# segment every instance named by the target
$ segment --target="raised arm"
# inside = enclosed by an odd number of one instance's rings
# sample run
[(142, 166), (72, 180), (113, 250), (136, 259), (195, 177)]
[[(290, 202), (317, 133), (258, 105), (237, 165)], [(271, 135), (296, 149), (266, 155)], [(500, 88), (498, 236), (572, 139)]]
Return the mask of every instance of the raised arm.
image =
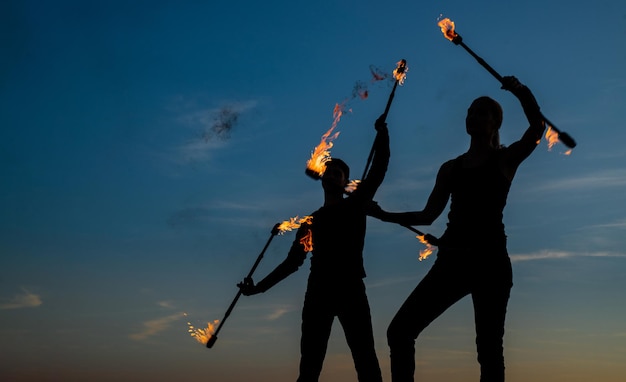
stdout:
[(376, 205), (368, 211), (368, 215), (375, 217), (383, 221), (396, 223), (404, 226), (423, 225), (430, 225), (439, 217), (447, 205), (451, 191), (451, 174), (453, 161), (448, 161), (441, 166), (438, 172), (434, 187), (423, 210), (419, 211), (401, 212), (391, 212), (385, 211)]
[(508, 168), (513, 174), (521, 162), (529, 156), (534, 150), (542, 138), (545, 128), (545, 123), (538, 104), (530, 89), (524, 85), (514, 76), (505, 76), (502, 81), (503, 85), (502, 88), (511, 92), (517, 97), (521, 104), (529, 124), (521, 139), (511, 144), (507, 150), (506, 159)]
[(368, 200), (371, 200), (382, 183), (384, 179), (387, 170), (390, 157), (389, 136), (387, 125), (382, 115), (375, 121), (375, 128), (377, 132), (373, 148), (374, 154), (371, 167), (365, 177), (361, 182), (357, 189), (353, 194)]

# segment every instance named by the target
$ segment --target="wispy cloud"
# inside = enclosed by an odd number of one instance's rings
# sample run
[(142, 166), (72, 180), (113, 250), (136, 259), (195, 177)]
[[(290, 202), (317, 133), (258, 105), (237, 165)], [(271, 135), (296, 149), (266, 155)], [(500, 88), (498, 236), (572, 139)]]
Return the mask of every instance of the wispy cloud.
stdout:
[(160, 301), (156, 303), (158, 304), (157, 305), (161, 307), (169, 309), (173, 309), (174, 308), (174, 304), (170, 301)]
[(246, 101), (242, 102), (230, 102), (216, 108), (196, 108), (192, 110), (181, 113), (177, 119), (180, 124), (200, 132), (177, 147), (178, 157), (179, 162), (186, 163), (203, 162), (209, 158), (211, 151), (224, 147), (231, 134), (243, 115), (253, 109), (257, 106), (257, 101)]
[(185, 317), (183, 313), (177, 313), (168, 316), (146, 321), (142, 323), (142, 330), (137, 333), (131, 334), (129, 337), (134, 340), (140, 341), (145, 340), (158, 334), (164, 331), (169, 328), (172, 323), (181, 319)]
[(626, 186), (626, 169), (614, 169), (586, 174), (581, 174), (577, 176), (558, 180), (559, 179), (553, 179), (541, 185), (536, 188), (537, 191), (560, 191), (565, 190), (569, 191), (580, 190), (588, 190), (606, 188), (621, 187)]
[(295, 310), (295, 307), (291, 306), (285, 306), (281, 307), (276, 308), (266, 316), (265, 317), (266, 320), (273, 321), (281, 317), (286, 314)]
[(236, 125), (241, 115), (253, 109), (257, 106), (257, 101), (251, 100), (252, 101), (234, 102), (230, 102), (216, 108), (210, 108), (195, 110), (186, 113), (180, 116), (179, 120), (183, 123), (192, 127), (199, 127), (201, 131), (201, 138), (205, 141), (211, 141), (217, 139), (225, 139), (230, 138), (230, 133)]
[(211, 151), (219, 148), (225, 146), (225, 143), (217, 141), (206, 142), (196, 139), (191, 139), (183, 144), (178, 146), (175, 150), (176, 150), (178, 154), (176, 162), (183, 164), (186, 163), (203, 162), (209, 159)]
[(626, 253), (608, 252), (603, 251), (593, 252), (575, 252), (563, 251), (543, 250), (538, 252), (526, 254), (512, 254), (510, 257), (512, 262), (552, 259), (562, 259), (576, 257), (621, 257), (626, 258)]
[(409, 282), (413, 282), (417, 279), (419, 279), (419, 277), (411, 275), (413, 276), (407, 276), (390, 278), (377, 281), (367, 285), (368, 289), (372, 289), (382, 287), (398, 284), (408, 283)]
[(5, 302), (0, 302), (0, 309), (4, 310), (17, 309), (38, 307), (43, 303), (40, 296), (32, 293), (24, 289), (23, 292), (15, 296), (11, 299)]
[(253, 219), (249, 217), (240, 218), (234, 215), (238, 212), (243, 212), (258, 211), (261, 207), (257, 204), (230, 203), (231, 202), (220, 202), (192, 207), (184, 208), (174, 212), (168, 217), (167, 222), (172, 227), (211, 221), (227, 222), (231, 221), (240, 222), (241, 224), (248, 225), (255, 222), (249, 220)]
[(581, 230), (585, 230), (589, 229), (600, 228), (602, 229), (607, 228), (626, 229), (626, 219), (622, 219), (624, 220), (619, 220), (614, 222), (601, 224), (596, 224), (587, 226), (583, 228), (581, 228)]

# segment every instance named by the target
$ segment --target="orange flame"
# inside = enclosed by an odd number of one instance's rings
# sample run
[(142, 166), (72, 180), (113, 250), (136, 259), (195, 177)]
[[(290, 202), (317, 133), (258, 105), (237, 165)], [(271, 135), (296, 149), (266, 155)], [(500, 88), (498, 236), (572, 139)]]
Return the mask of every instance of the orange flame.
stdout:
[(343, 114), (344, 104), (336, 104), (333, 113), (334, 120), (331, 127), (321, 138), (321, 142), (314, 149), (310, 159), (307, 162), (307, 169), (316, 173), (321, 177), (326, 169), (326, 162), (330, 160), (330, 149), (334, 146), (332, 141), (338, 137), (339, 131), (332, 134)]
[(356, 190), (361, 182), (361, 180), (351, 180), (345, 188), (345, 192), (347, 193), (351, 193)]
[[(559, 137), (559, 133), (553, 129), (549, 124), (546, 132), (545, 137), (548, 143), (548, 151), (551, 151), (552, 147), (557, 143), (560, 142)], [(569, 149), (562, 154), (564, 155), (570, 155), (573, 149)]]
[(422, 243), (426, 245), (426, 248), (420, 251), (419, 257), (419, 261), (421, 261), (427, 258), (428, 256), (434, 252), (435, 247), (428, 243), (425, 239), (425, 235), (419, 235), (415, 237)]
[(308, 229), (306, 234), (300, 240), (300, 244), (304, 245), (304, 250), (308, 252), (313, 250), (312, 231)]
[(400, 60), (397, 64), (396, 68), (393, 72), (393, 76), (398, 83), (399, 85), (403, 85), (406, 75), (408, 68), (406, 64), (406, 60)]
[(448, 40), (453, 41), (455, 37), (457, 37), (458, 36), (454, 29), (455, 27), (455, 23), (448, 18), (445, 18), (438, 21), (438, 25), (441, 29), (441, 30), (444, 35)]
[(548, 143), (548, 150), (551, 150), (554, 145), (558, 142), (559, 142), (558, 136), (559, 136), (557, 132), (553, 130), (549, 125), (548, 128), (546, 132), (545, 137)]
[(311, 224), (312, 218), (312, 216), (304, 216), (302, 219), (297, 216), (294, 217), (287, 221), (283, 221), (279, 226), (278, 229), (281, 236), (284, 232), (299, 228), (302, 224)]
[[(188, 331), (191, 337), (195, 338), (197, 342), (202, 343), (200, 344), (206, 345), (210, 339), (213, 335), (220, 320), (214, 320), (213, 323), (209, 322), (207, 324), (207, 328), (202, 329), (200, 328), (196, 328), (189, 322), (187, 322), (188, 327)], [(184, 315), (187, 316), (186, 312)]]

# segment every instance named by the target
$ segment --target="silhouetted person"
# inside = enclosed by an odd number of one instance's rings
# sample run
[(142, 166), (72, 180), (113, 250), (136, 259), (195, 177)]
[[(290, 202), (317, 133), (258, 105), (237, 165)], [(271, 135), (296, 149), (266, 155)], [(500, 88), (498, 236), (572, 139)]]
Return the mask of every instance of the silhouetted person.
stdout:
[(311, 224), (302, 224), (299, 229), (286, 259), (256, 285), (248, 278), (238, 285), (245, 296), (264, 292), (297, 270), (303, 263), (308, 252), (300, 241), (311, 230), (313, 245), (310, 270), (302, 313), (300, 374), (297, 382), (317, 381), (321, 372), (333, 321), (336, 316), (344, 330), (347, 343), (351, 351), (359, 382), (382, 382), (381, 372), (375, 351), (369, 304), (363, 279), (366, 275), (363, 264), (363, 250), (366, 231), (367, 210), (386, 173), (390, 155), (388, 130), (385, 122), (380, 117), (375, 124), (377, 132), (374, 146), (375, 152), (370, 170), (357, 189), (344, 198), (344, 194), (349, 178), (349, 167), (341, 159), (331, 158), (321, 179), (324, 192), (324, 205), (313, 213)]
[(408, 226), (432, 224), (441, 214), (451, 198), (447, 227), (438, 244), (438, 255), (432, 267), (404, 302), (388, 327), (387, 336), (390, 352), (392, 381), (397, 382), (413, 381), (415, 368), (415, 339), (435, 319), (464, 296), (471, 295), (473, 304), (478, 358), (481, 368), (481, 382), (504, 382), (503, 340), (506, 310), (512, 283), (511, 263), (507, 252), (503, 213), (511, 183), (518, 167), (533, 151), (541, 139), (545, 127), (537, 102), (529, 89), (512, 76), (503, 78), (503, 88), (512, 92), (520, 101), (530, 126), (519, 140), (507, 147), (500, 146), (498, 133), (503, 115), (500, 105), (488, 96), (475, 99), (467, 111), (466, 130), (471, 139), (468, 151), (455, 159), (445, 162), (439, 169), (434, 187), (422, 211), (392, 213), (383, 210), (374, 202), (369, 214), (385, 221)]

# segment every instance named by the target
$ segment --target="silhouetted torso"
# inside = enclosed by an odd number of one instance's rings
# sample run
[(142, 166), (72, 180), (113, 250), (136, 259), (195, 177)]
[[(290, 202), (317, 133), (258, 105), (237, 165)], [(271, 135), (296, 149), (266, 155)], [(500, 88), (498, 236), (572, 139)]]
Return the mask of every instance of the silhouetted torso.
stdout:
[(313, 223), (311, 227), (313, 239), (313, 248), (311, 260), (310, 279), (327, 282), (332, 281), (337, 282), (362, 279), (365, 275), (362, 256), (366, 226), (365, 206), (359, 198), (347, 197), (339, 204), (322, 207), (313, 213)]
[(451, 181), (451, 202), (448, 217), (447, 229), (442, 237), (442, 246), (448, 246), (453, 248), (486, 245), (485, 238), (491, 244), (503, 244), (506, 238), (503, 220), (503, 213), (511, 183), (505, 176), (500, 168), (500, 160), (505, 149), (500, 149), (491, 153), (488, 159), (480, 165), (471, 167), (466, 165), (463, 159), (465, 154), (460, 156), (453, 160)]

